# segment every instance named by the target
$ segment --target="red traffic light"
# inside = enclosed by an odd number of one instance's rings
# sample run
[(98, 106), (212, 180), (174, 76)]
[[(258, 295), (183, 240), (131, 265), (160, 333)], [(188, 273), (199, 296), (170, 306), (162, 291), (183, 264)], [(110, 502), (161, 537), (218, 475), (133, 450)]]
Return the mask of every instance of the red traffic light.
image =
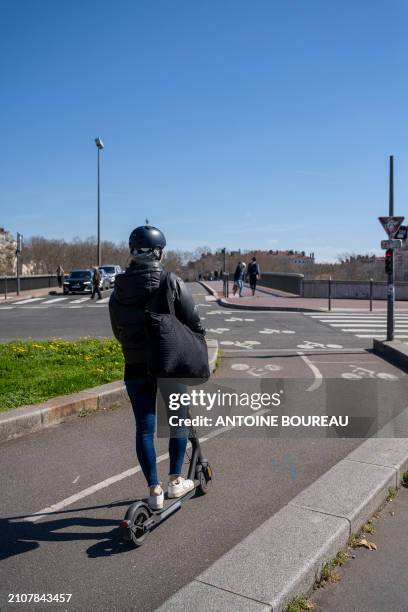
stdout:
[(385, 253), (385, 270), (386, 274), (393, 274), (393, 253), (392, 249), (387, 249)]

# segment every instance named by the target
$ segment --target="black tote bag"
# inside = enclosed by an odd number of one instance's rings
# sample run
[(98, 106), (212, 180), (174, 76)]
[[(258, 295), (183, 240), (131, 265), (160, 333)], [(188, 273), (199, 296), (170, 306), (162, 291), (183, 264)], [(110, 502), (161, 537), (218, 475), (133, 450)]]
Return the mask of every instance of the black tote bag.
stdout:
[(147, 342), (147, 361), (149, 373), (158, 378), (170, 378), (191, 379), (191, 385), (208, 380), (210, 376), (207, 345), (203, 334), (193, 331), (176, 317), (173, 297), (168, 273), (163, 273), (160, 280), (159, 292), (162, 294), (159, 303), (167, 305), (168, 313), (159, 313), (146, 309), (145, 315)]

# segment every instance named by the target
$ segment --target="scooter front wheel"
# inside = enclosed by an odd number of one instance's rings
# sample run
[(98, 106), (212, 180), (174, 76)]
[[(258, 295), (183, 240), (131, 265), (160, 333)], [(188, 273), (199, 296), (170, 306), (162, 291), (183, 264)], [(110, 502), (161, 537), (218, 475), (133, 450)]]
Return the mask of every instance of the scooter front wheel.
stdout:
[(146, 521), (150, 518), (151, 512), (147, 505), (143, 502), (137, 502), (132, 504), (127, 511), (125, 518), (121, 523), (122, 535), (123, 540), (127, 543), (130, 543), (137, 547), (141, 546), (147, 538), (149, 531), (145, 526)]
[(198, 483), (196, 490), (199, 495), (204, 495), (208, 493), (209, 489), (212, 479), (212, 469), (209, 463), (205, 465), (201, 465), (199, 470), (197, 472), (196, 476)]

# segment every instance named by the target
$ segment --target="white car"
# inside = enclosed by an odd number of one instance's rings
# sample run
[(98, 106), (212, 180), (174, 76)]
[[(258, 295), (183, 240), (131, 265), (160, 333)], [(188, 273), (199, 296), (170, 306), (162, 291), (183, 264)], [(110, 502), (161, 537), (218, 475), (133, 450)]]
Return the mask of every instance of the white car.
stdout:
[(115, 282), (116, 275), (122, 273), (122, 269), (120, 265), (102, 265), (104, 266), (99, 266), (99, 269), (104, 271), (105, 275), (109, 278), (110, 283), (110, 287), (113, 287)]

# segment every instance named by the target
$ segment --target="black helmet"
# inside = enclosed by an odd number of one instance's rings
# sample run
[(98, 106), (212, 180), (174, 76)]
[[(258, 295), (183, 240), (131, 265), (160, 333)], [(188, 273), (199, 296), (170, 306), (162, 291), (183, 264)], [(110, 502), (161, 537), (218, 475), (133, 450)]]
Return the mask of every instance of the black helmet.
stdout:
[(166, 245), (166, 240), (164, 234), (158, 229), (152, 226), (145, 225), (135, 228), (130, 235), (129, 240), (129, 248), (131, 253), (146, 249), (150, 250), (159, 249), (163, 249)]

